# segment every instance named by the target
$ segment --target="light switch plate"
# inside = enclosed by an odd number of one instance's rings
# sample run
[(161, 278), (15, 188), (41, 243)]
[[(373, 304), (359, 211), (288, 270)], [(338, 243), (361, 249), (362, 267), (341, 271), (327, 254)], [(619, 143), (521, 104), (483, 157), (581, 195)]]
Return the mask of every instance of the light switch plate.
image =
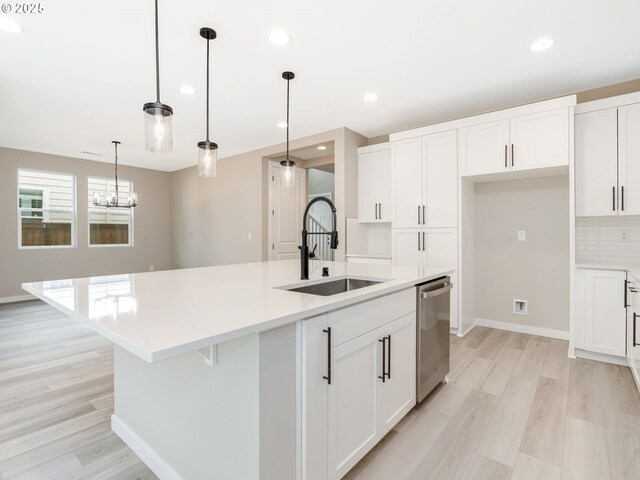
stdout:
[(526, 231), (522, 230), (521, 230), (517, 232), (517, 237), (518, 241), (526, 241)]

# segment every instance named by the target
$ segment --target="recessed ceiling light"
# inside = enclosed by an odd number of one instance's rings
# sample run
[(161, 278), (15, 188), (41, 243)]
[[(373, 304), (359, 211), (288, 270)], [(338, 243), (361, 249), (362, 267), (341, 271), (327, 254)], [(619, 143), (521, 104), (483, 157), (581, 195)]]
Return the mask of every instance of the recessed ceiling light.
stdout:
[(367, 93), (369, 94), (365, 94), (363, 98), (365, 102), (373, 102), (377, 100), (378, 99), (378, 95), (374, 93)]
[(554, 40), (550, 38), (542, 38), (537, 40), (531, 45), (530, 50), (530, 51), (535, 53), (540, 52), (546, 50), (550, 48), (555, 44), (555, 40)]
[(11, 18), (2, 16), (4, 17), (0, 17), (0, 29), (8, 32), (15, 33), (19, 33), (23, 31), (23, 29), (16, 21)]
[(290, 36), (285, 32), (281, 30), (277, 30), (272, 32), (269, 36), (269, 38), (270, 42), (276, 45), (284, 45), (289, 43), (290, 41)]
[(192, 95), (195, 93), (195, 89), (192, 87), (188, 85), (184, 85), (179, 88), (179, 90), (180, 92), (186, 95)]
[(287, 127), (287, 123), (285, 122), (280, 122), (276, 125), (280, 128), (285, 128)]
[(327, 147), (323, 145), (321, 145), (317, 146), (317, 149), (320, 150), (326, 150), (327, 148)]

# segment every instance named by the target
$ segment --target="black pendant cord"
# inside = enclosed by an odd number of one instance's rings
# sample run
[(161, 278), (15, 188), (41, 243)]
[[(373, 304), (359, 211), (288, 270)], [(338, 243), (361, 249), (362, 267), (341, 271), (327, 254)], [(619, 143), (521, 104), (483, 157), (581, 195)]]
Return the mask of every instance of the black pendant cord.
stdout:
[(210, 46), (210, 41), (211, 40), (207, 39), (207, 59), (206, 66), (207, 70), (206, 75), (207, 86), (206, 95), (206, 141), (209, 142), (209, 81), (210, 83), (209, 75), (210, 77), (209, 68)]
[(286, 132), (286, 160), (289, 161), (289, 95), (290, 78), (287, 78), (287, 110), (286, 121), (287, 125)]
[(159, 69), (159, 39), (158, 16), (158, 0), (155, 0), (155, 36), (156, 58), (156, 79), (157, 99), (157, 103), (160, 103), (160, 92)]

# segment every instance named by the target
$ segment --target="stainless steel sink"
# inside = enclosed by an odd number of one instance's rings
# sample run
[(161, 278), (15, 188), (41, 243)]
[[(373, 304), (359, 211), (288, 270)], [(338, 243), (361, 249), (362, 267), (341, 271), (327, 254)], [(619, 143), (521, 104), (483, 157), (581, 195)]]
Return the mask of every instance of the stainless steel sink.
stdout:
[(353, 278), (344, 278), (336, 280), (297, 287), (290, 288), (286, 288), (286, 290), (302, 293), (324, 296), (329, 296), (366, 287), (377, 284), (382, 283), (381, 281)]

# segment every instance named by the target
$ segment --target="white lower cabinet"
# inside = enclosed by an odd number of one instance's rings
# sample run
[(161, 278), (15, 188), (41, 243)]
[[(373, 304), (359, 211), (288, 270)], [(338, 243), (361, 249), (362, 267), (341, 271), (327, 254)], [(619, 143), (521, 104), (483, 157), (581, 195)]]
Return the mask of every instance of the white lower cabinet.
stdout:
[[(577, 291), (577, 299), (584, 298), (584, 309), (580, 305), (576, 305), (576, 323), (582, 322), (582, 325), (576, 325), (576, 347), (593, 352), (622, 357), (626, 356), (626, 320), (625, 291), (626, 271), (586, 269), (584, 273), (584, 293)], [(577, 281), (575, 286), (579, 287), (582, 282)]]
[[(396, 315), (384, 312), (389, 317), (386, 323), (373, 329), (356, 332), (337, 314), (333, 323), (328, 314), (302, 321), (302, 424), (302, 467), (304, 480), (337, 480), (346, 474), (415, 404), (415, 311), (406, 314), (406, 308), (399, 308)], [(390, 295), (389, 303), (406, 304), (409, 296), (416, 293), (412, 290)], [(380, 325), (380, 319), (373, 318), (372, 325)], [(349, 339), (345, 338), (343, 328), (349, 331)]]
[(640, 281), (630, 276), (628, 286), (628, 296), (627, 323), (627, 358), (639, 391), (640, 391), (640, 299)]

